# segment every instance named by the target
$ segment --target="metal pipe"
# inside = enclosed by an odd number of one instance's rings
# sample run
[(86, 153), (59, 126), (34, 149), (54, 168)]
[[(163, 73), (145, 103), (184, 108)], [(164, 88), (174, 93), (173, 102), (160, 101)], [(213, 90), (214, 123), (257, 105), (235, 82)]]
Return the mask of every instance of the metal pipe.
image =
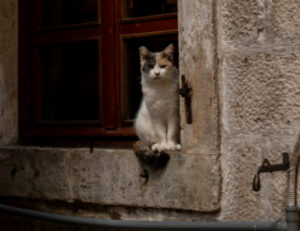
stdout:
[(190, 222), (178, 222), (156, 221), (133, 221), (111, 220), (105, 220), (72, 216), (55, 214), (51, 213), (31, 210), (0, 204), (0, 212), (23, 217), (51, 222), (67, 224), (70, 225), (95, 227), (108, 229), (151, 230), (186, 230), (227, 231), (286, 231), (288, 230), (286, 222), (224, 222), (212, 221), (208, 222), (204, 221)]
[(290, 168), (288, 171), (288, 184), (287, 197), (286, 218), (288, 229), (290, 231), (298, 231), (298, 223), (299, 219), (298, 217), (299, 209), (297, 205), (297, 185), (298, 181), (297, 179), (300, 157), (300, 135), (299, 135), (292, 155), (291, 157), (291, 161)]
[(299, 210), (297, 206), (287, 206), (286, 209), (286, 218), (288, 229), (288, 231), (298, 231), (298, 212)]
[(297, 206), (297, 191), (296, 193), (297, 185), (297, 169), (299, 164), (300, 156), (300, 135), (299, 135), (294, 149), (293, 153), (291, 157), (291, 161), (290, 168), (288, 172), (288, 191), (287, 206)]

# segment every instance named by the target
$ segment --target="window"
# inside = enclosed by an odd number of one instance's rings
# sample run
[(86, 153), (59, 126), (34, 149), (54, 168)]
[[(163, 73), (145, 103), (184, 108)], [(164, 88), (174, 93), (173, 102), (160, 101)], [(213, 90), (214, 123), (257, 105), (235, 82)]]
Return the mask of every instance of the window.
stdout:
[(77, 137), (120, 138), (135, 138), (135, 133), (132, 127), (133, 121), (141, 99), (139, 61), (138, 46), (145, 45), (154, 50), (161, 50), (171, 42), (177, 47), (177, 0), (110, 0), (30, 0), (25, 2), (19, 0), (20, 16), (20, 82), (20, 136), (23, 141), (33, 141), (43, 137), (65, 137), (72, 138)]

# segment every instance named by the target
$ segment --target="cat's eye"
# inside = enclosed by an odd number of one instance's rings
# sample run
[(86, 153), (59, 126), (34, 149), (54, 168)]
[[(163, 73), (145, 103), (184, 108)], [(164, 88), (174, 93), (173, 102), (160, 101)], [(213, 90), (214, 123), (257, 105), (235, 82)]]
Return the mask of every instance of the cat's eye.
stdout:
[(165, 65), (160, 65), (160, 68), (165, 68), (167, 66)]
[(148, 64), (148, 68), (153, 69), (154, 67), (154, 65), (152, 64)]

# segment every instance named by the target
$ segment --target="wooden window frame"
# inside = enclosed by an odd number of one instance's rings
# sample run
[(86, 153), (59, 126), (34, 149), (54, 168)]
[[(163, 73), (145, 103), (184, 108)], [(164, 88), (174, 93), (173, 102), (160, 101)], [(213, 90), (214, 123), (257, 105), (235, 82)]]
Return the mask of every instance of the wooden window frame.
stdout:
[[(122, 66), (124, 63), (124, 48), (123, 44), (124, 38), (137, 37), (144, 37), (154, 35), (177, 34), (177, 13), (150, 16), (135, 18), (124, 18), (124, 4), (119, 0), (105, 1), (107, 0), (98, 0), (101, 17), (98, 13), (98, 22), (67, 25), (54, 27), (40, 28), (38, 25), (39, 16), (35, 15), (37, 21), (32, 18), (37, 9), (36, 0), (24, 1), (19, 0), (19, 5), (19, 117), (20, 141), (24, 143), (34, 143), (39, 138), (43, 138), (86, 137), (110, 139), (114, 140), (123, 139), (135, 139), (136, 135), (131, 123), (126, 124), (122, 123), (122, 80), (124, 73)], [(41, 98), (35, 95), (41, 95), (39, 79), (34, 78), (38, 72), (34, 66), (38, 63), (37, 54), (37, 46), (48, 44), (57, 44), (91, 39), (99, 41), (101, 52), (100, 57), (106, 56), (101, 58), (99, 82), (99, 90), (103, 110), (102, 117), (102, 124), (94, 121), (74, 122), (40, 122), (39, 109), (37, 105), (41, 105)]]

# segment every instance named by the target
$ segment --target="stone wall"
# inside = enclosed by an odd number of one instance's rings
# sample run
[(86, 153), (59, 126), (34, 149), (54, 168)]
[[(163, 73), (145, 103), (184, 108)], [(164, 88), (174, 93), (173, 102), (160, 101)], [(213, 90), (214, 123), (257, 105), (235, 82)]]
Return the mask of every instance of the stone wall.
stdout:
[(215, 31), (215, 1), (206, 0), (208, 1), (179, 1), (179, 15), (178, 19), (179, 23), (179, 50), (180, 76), (184, 75), (189, 83), (192, 87), (192, 114), (193, 124), (186, 124), (184, 100), (181, 100), (181, 135), (182, 145), (185, 150), (194, 149), (199, 153), (214, 153), (218, 155), (220, 150), (219, 146), (220, 142), (219, 137), (219, 119), (217, 82), (218, 61), (216, 55), (216, 44), (217, 39)]
[(18, 92), (18, 47), (17, 43), (18, 39), (18, 15), (17, 0), (9, 1), (11, 0), (2, 0), (0, 3), (0, 145), (16, 144), (18, 135), (18, 106), (17, 102)]
[[(179, 20), (179, 34), (180, 74), (185, 75), (193, 90), (192, 106), (193, 124), (186, 124), (183, 99), (181, 102), (181, 136), (183, 151), (171, 153), (171, 159), (167, 167), (161, 170), (148, 169), (150, 177), (148, 182), (138, 176), (145, 167), (138, 162), (130, 149), (95, 149), (93, 153), (89, 153), (88, 149), (67, 149), (12, 146), (17, 139), (17, 0), (9, 1), (0, 1), (0, 142), (1, 146), (0, 151), (0, 201), (61, 213), (112, 219), (171, 220), (259, 220), (268, 221), (283, 220), (286, 198), (286, 172), (266, 173), (261, 175), (261, 191), (256, 193), (252, 189), (252, 178), (264, 158), (268, 158), (272, 164), (282, 162), (281, 152), (292, 153), (300, 128), (300, 2), (289, 0), (261, 0), (253, 1), (219, 0), (178, 0)], [(39, 225), (28, 223), (37, 230), (43, 230)], [(1, 221), (7, 220), (5, 216), (0, 216)]]
[(244, 220), (248, 219), (255, 220), (276, 220), (284, 217), (284, 209), (286, 198), (286, 173), (282, 172), (262, 174), (262, 187), (260, 192), (254, 193), (251, 189), (251, 185), (253, 174), (264, 158), (268, 158), (272, 163), (278, 163), (282, 162), (281, 152), (287, 152), (292, 153), (300, 128), (300, 109), (299, 105), (300, 99), (300, 64), (300, 39), (299, 34), (300, 30), (300, 2), (287, 0), (253, 1), (243, 1), (227, 0), (218, 2), (217, 10), (219, 71), (222, 133), (222, 145), (221, 149), (223, 177), (222, 219)]

